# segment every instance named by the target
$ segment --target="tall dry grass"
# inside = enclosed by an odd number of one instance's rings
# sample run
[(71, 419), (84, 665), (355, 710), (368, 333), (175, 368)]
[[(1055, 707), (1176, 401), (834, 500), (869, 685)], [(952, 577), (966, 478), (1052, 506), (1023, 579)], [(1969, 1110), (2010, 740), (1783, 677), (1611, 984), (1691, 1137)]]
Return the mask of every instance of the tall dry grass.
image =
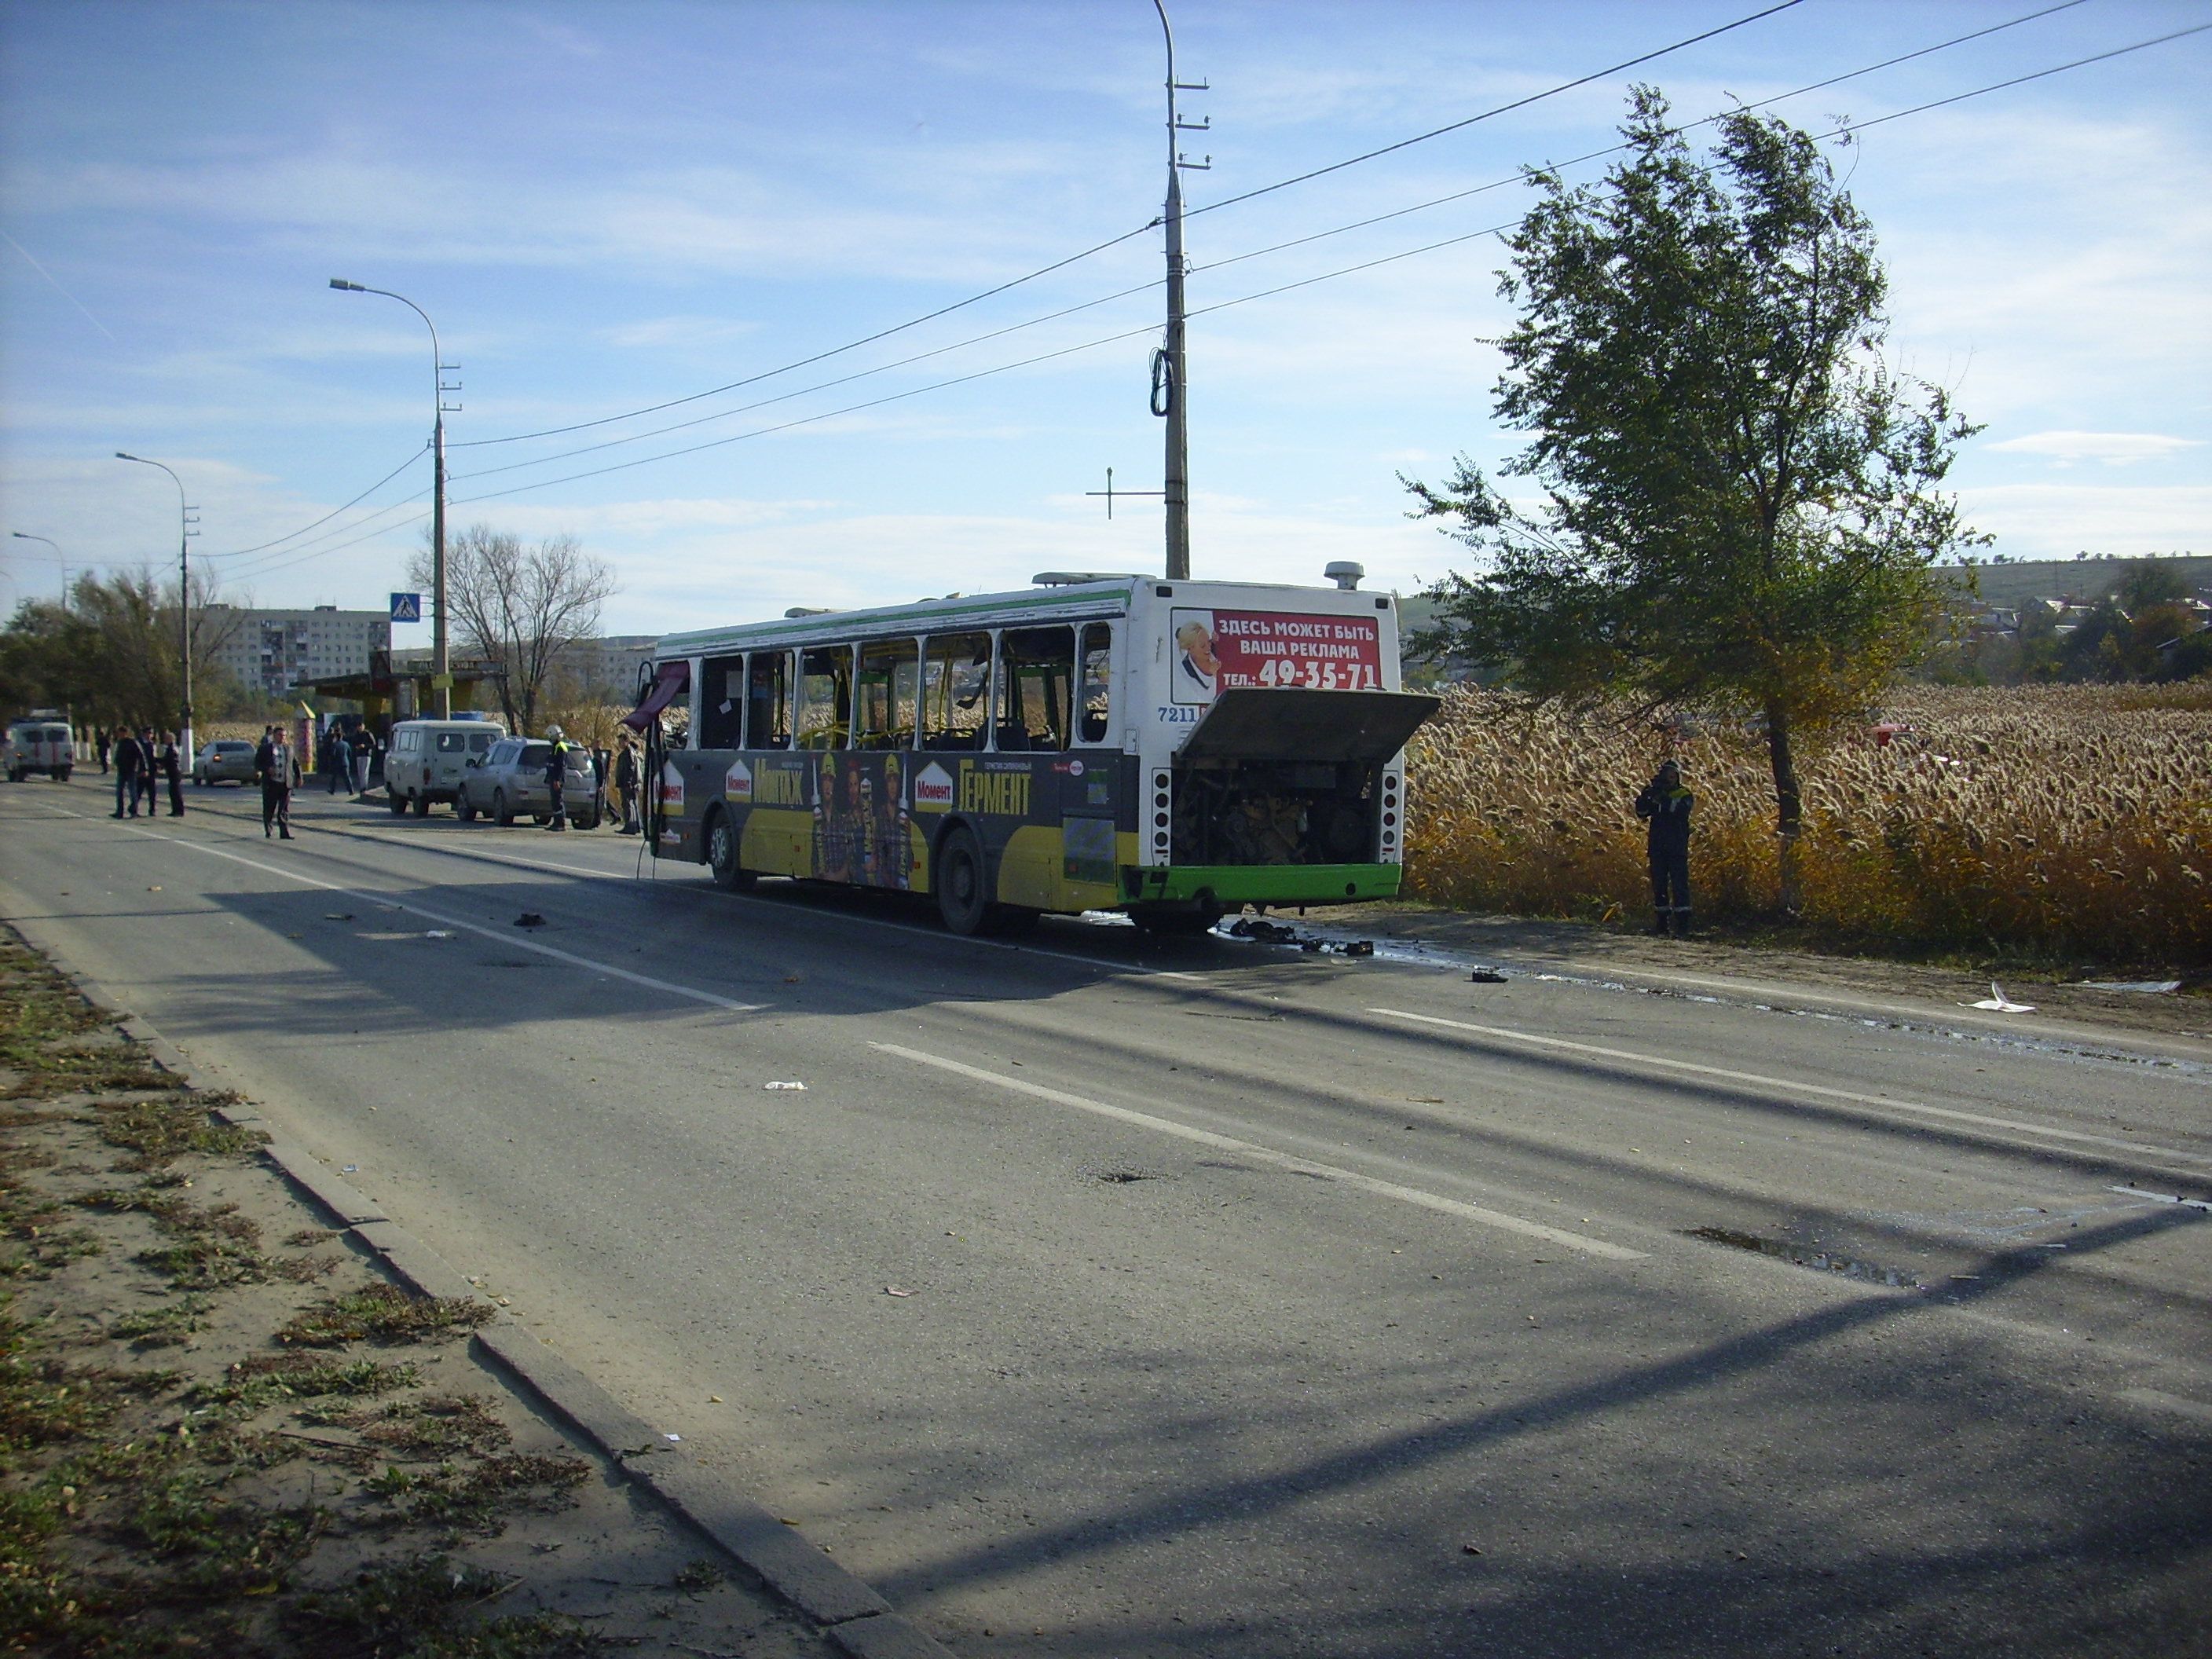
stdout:
[[(1801, 854), (1804, 922), (1844, 940), (2078, 955), (2110, 962), (2200, 966), (2212, 960), (2212, 685), (2173, 687), (1915, 688), (1899, 692), (1883, 713), (1916, 729), (1885, 748), (1856, 730), (1800, 759), (1806, 817)], [(1668, 735), (1622, 717), (1577, 719), (1498, 693), (1460, 688), (1412, 744), (1407, 888), (1413, 895), (1455, 906), (1540, 915), (1639, 919), (1650, 914), (1642, 826), (1632, 814), (1633, 796), (1671, 748)], [(1772, 785), (1763, 740), (1742, 730), (1711, 726), (1670, 741), (1697, 799), (1691, 876), (1699, 917), (1736, 921), (1772, 913), (1778, 879)]]

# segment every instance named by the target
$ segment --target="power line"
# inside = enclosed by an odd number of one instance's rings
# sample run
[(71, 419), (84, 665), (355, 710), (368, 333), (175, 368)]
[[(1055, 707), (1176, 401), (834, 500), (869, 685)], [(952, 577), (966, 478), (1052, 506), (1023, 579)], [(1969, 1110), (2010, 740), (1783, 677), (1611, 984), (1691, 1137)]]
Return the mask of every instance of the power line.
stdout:
[(347, 502), (307, 526), (257, 546), (228, 552), (200, 555), (203, 559), (221, 559), (237, 558), (264, 551), (307, 534), (328, 520), (349, 509), (404, 472), (427, 452), (427, 448), (415, 451), (398, 466)]
[[(689, 455), (866, 410), (1096, 349), (1104, 345), (1156, 333), (1157, 323), (858, 403), (678, 449), (463, 499), (458, 505), (495, 500)], [(1838, 126), (1813, 136), (1814, 142), (1868, 129), (2124, 56), (2212, 30), (2208, 22), (1911, 106), (1860, 123)], [(1500, 223), (1210, 305), (1190, 313), (1203, 316), (1508, 231), (1522, 221), (1518, 216)], [(311, 559), (343, 550), (334, 548), (305, 556)], [(369, 539), (381, 530), (356, 539)]]
[[(451, 448), (484, 447), (568, 434), (658, 412), (738, 389), (833, 357), (929, 322), (1048, 275), (1148, 232), (1160, 221), (1155, 220), (1030, 272), (909, 320), (775, 368), (762, 371), (714, 388), (616, 415), (544, 430), (450, 444)], [(1763, 10), (1437, 129), (1190, 211), (1188, 217), (1265, 195), (1495, 118), (1708, 40), (1802, 3), (1804, 0), (1782, 0)]]
[(541, 431), (452, 443), (450, 448), (483, 447), (564, 434), (660, 411), (720, 394), (848, 352), (942, 317), (1030, 282), (1148, 232), (1155, 221), (1121, 234), (1085, 250), (912, 319), (781, 367), (760, 372), (717, 387), (627, 412)]
[[(455, 482), (544, 465), (696, 428), (901, 368), (1150, 290), (1159, 285), (1154, 280), (887, 363), (683, 422), (522, 461), (457, 476)], [(1193, 267), (1194, 276), (1459, 201), (1527, 179), (1533, 170), (1525, 167), (1500, 179), (1364, 219)], [(1758, 109), (1873, 73), (2082, 4), (2087, 0), (2061, 0), (2058, 4), (1778, 94), (1747, 106)], [(1550, 166), (1555, 169), (1577, 166), (1624, 150), (1626, 144), (1615, 144)], [(1723, 118), (1716, 113), (1672, 130), (1680, 134)]]
[(1465, 119), (1267, 185), (1257, 187), (1188, 211), (1187, 218), (1231, 206), (1370, 161), (1528, 106), (1562, 92), (1571, 90), (1735, 30), (1800, 4), (1802, 0), (1782, 0), (1780, 3), (1682, 40), (1584, 76), (1578, 79), (1496, 107)]
[[(823, 412), (682, 448), (467, 498), (471, 501), (492, 500), (681, 457), (865, 410), (1156, 332), (1157, 323)], [(2212, 30), (2209, 22), (1928, 102), (1859, 124), (1838, 126), (1812, 137), (1814, 142), (1855, 132), (2136, 52)], [(1501, 223), (1205, 307), (1190, 314), (1207, 314), (1358, 273), (1509, 230), (1522, 221), (1518, 216)]]

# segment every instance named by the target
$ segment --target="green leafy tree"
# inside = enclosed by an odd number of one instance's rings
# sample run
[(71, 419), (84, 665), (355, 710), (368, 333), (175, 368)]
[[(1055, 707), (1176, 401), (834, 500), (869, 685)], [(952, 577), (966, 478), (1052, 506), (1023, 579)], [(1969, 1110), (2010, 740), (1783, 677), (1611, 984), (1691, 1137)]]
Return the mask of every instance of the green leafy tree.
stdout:
[[(149, 725), (162, 729), (174, 726), (181, 698), (178, 654), (177, 590), (142, 570), (101, 577), (88, 572), (71, 584), (69, 606), (40, 601), (22, 605), (0, 635), (0, 687), (10, 704), (65, 708), (81, 726)], [(195, 696), (204, 705), (235, 696), (235, 689), (212, 661), (237, 629), (237, 612), (210, 606), (209, 593), (195, 575), (190, 618)]]
[(1541, 500), (1513, 500), (1463, 455), (1443, 487), (1405, 480), (1427, 516), (1486, 558), (1487, 568), (1438, 584), (1437, 623), (1414, 637), (1415, 650), (1494, 665), (1539, 697), (1743, 714), (1763, 724), (1775, 790), (1785, 909), (1796, 909), (1799, 744), (1867, 707), (1889, 677), (1936, 639), (1943, 593), (1929, 564), (1975, 542), (1951, 498), (1936, 493), (1958, 442), (1972, 434), (1940, 388), (1898, 376), (1884, 364), (1886, 280), (1871, 229), (1810, 137), (1784, 122), (1741, 111), (1722, 118), (1712, 161), (1692, 155), (1656, 88), (1638, 88), (1624, 131), (1629, 153), (1599, 186), (1570, 186), (1550, 171), (1531, 175), (1542, 199), (1511, 236), (1499, 291), (1518, 308), (1495, 399), (1498, 418), (1531, 440), (1501, 471), (1534, 483)]

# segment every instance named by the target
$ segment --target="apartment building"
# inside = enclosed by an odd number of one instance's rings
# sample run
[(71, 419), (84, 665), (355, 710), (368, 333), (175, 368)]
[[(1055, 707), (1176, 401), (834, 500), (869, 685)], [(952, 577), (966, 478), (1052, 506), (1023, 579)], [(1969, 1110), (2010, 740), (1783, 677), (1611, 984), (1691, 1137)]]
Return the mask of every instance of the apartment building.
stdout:
[(204, 627), (224, 638), (212, 659), (249, 689), (276, 697), (304, 680), (368, 671), (372, 652), (390, 650), (392, 627), (384, 611), (343, 611), (331, 605), (305, 610), (266, 610), (209, 605)]

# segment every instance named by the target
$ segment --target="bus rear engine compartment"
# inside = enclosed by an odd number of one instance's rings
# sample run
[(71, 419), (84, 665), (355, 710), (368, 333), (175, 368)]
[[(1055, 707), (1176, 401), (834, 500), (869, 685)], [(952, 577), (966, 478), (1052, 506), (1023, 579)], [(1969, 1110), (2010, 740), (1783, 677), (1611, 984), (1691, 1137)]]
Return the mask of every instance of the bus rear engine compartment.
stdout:
[(1358, 761), (1329, 763), (1210, 758), (1181, 763), (1175, 768), (1171, 858), (1176, 864), (1260, 866), (1358, 864), (1377, 861), (1376, 799), (1382, 769), (1378, 763)]

